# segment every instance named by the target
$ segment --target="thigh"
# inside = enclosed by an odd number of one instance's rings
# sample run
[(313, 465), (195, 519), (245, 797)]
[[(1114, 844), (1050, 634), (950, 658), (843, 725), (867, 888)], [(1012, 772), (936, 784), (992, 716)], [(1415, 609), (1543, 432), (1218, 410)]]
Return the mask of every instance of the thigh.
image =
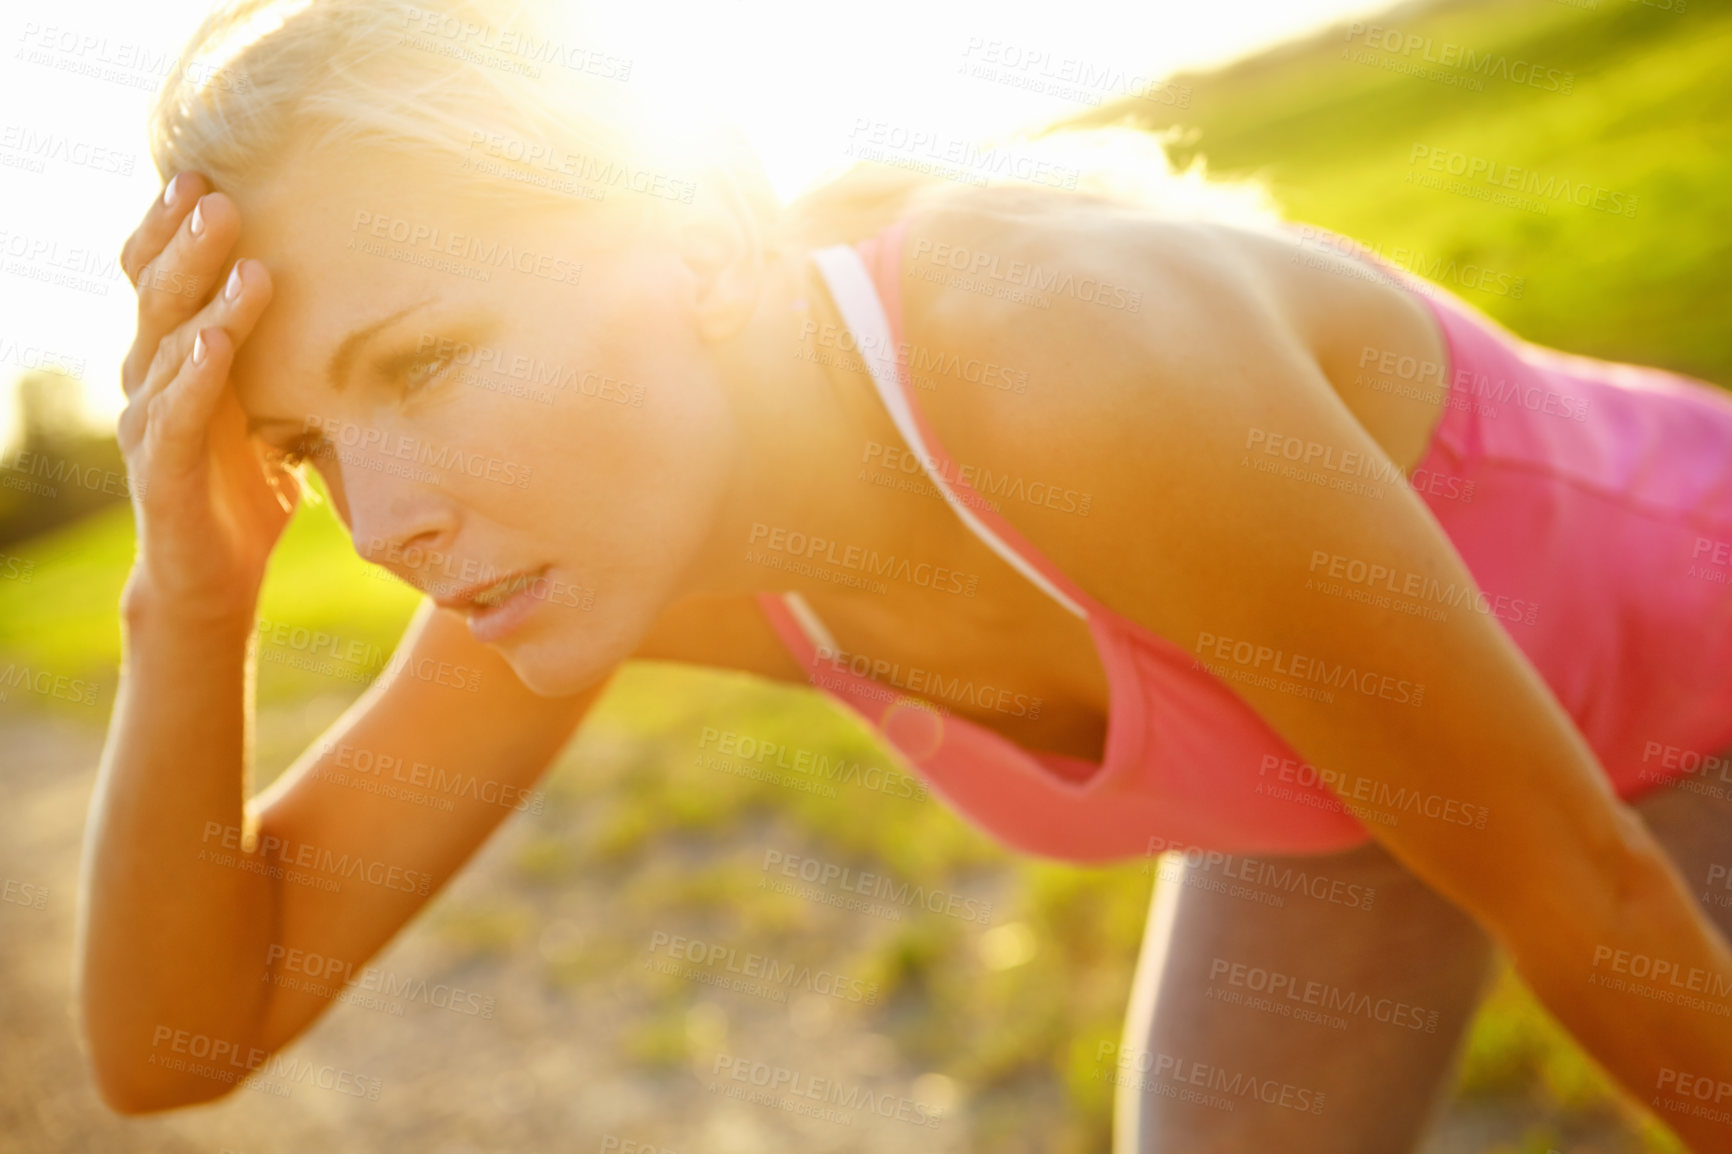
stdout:
[(1482, 930), (1373, 843), (1342, 854), (1197, 862), (1163, 857), (1122, 1040), (1115, 1053), (1100, 1055), (1101, 1075), (1115, 1082), (1115, 1154), (1172, 1154), (1280, 1150), (1285, 1154), (1393, 1154), (1416, 1145), (1450, 1083), (1460, 1042), (1490, 975), (1493, 946)]
[(1713, 763), (1717, 767), (1700, 775), (1683, 778), (1640, 797), (1632, 805), (1674, 862), (1694, 897), (1723, 934), (1732, 941), (1732, 750)]

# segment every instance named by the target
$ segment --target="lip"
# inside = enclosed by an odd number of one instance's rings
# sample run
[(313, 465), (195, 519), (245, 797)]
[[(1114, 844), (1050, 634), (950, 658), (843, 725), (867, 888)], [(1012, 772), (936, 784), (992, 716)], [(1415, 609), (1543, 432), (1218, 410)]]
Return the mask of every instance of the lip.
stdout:
[[(544, 565), (537, 568), (513, 571), (488, 582), (475, 584), (447, 597), (436, 599), (436, 605), (463, 614), (472, 636), (484, 644), (496, 641), (515, 630), (522, 621), (535, 610), (538, 600), (533, 591), (536, 584), (546, 573), (548, 566)], [(493, 605), (478, 605), (474, 598), (504, 583), (522, 583), (518, 590)]]

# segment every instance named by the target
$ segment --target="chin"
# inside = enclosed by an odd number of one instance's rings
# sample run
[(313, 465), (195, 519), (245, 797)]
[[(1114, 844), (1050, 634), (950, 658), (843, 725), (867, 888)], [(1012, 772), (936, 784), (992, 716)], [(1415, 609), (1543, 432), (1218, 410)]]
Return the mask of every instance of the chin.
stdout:
[(629, 650), (613, 655), (610, 645), (595, 643), (596, 639), (586, 638), (582, 644), (548, 639), (512, 646), (500, 646), (497, 650), (525, 686), (536, 695), (550, 698), (574, 695), (590, 688), (608, 676), (629, 654)]

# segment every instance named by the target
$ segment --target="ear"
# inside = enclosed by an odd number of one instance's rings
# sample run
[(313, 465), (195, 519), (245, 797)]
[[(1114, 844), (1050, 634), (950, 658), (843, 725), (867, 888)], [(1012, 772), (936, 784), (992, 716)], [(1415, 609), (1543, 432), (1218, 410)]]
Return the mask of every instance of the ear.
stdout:
[(756, 309), (766, 264), (761, 226), (731, 175), (718, 172), (705, 181), (708, 190), (694, 216), (680, 227), (680, 255), (694, 276), (693, 301), (701, 335), (708, 340), (723, 340), (745, 326)]

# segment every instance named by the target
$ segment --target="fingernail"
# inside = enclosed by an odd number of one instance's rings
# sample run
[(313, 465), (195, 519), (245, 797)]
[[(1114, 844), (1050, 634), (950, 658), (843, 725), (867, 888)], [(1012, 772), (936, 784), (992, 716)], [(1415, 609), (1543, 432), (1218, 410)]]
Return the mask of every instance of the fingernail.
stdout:
[(197, 236), (202, 235), (205, 225), (202, 216), (202, 199), (194, 206), (189, 223), (189, 228), (192, 235)]
[(195, 365), (202, 364), (207, 354), (207, 350), (201, 330), (195, 337), (195, 342), (190, 359)]
[(223, 296), (225, 300), (233, 301), (239, 296), (244, 286), (237, 261), (224, 287)]
[(178, 186), (179, 174), (169, 180), (162, 195), (162, 202), (165, 207), (171, 207), (175, 204), (179, 194)]

